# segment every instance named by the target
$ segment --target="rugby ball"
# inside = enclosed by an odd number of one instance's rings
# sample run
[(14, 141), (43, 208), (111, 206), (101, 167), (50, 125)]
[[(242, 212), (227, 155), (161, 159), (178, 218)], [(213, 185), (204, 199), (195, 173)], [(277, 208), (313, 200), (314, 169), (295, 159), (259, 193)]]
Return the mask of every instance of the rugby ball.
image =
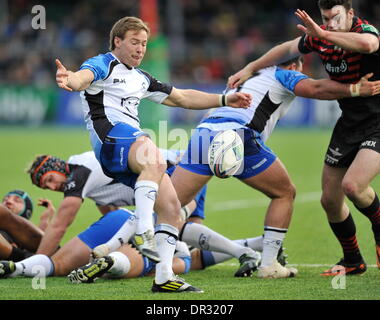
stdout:
[(244, 145), (242, 140), (238, 134), (233, 130), (227, 130), (223, 131), (220, 131), (213, 139), (210, 144), (208, 152), (208, 163), (210, 168), (214, 175), (220, 178), (226, 178), (232, 176), (238, 172), (241, 167), (244, 157)]

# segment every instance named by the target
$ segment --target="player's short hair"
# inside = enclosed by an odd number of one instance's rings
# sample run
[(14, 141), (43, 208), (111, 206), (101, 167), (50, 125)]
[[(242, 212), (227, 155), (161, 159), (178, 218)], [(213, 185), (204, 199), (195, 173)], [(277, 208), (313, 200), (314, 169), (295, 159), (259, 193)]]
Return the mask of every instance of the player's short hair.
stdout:
[(33, 184), (41, 188), (41, 179), (44, 174), (51, 171), (56, 172), (63, 174), (67, 177), (70, 171), (67, 162), (57, 157), (49, 155), (38, 155), (32, 163), (27, 171), (30, 175)]
[(348, 12), (351, 8), (352, 10), (352, 0), (318, 0), (318, 5), (321, 10), (328, 10), (332, 8), (337, 5), (342, 5)]
[(279, 64), (281, 66), (288, 66), (292, 64), (293, 63), (297, 64), (298, 66), (299, 64), (304, 62), (304, 60), (303, 56), (297, 56), (297, 57), (290, 59), (284, 62)]
[(17, 189), (15, 190), (10, 191), (3, 197), (12, 196), (10, 195), (16, 196), (22, 199), (24, 203), (24, 206), (22, 211), (18, 213), (18, 215), (23, 217), (26, 219), (30, 219), (32, 215), (33, 211), (33, 202), (31, 198), (28, 194), (28, 193), (22, 190)]
[(150, 30), (148, 26), (145, 22), (138, 18), (136, 17), (128, 16), (118, 20), (113, 26), (110, 32), (110, 45), (109, 47), (110, 51), (114, 50), (115, 48), (114, 40), (116, 36), (117, 37), (123, 39), (124, 39), (126, 31), (132, 30), (136, 31), (145, 30), (149, 37), (150, 31)]

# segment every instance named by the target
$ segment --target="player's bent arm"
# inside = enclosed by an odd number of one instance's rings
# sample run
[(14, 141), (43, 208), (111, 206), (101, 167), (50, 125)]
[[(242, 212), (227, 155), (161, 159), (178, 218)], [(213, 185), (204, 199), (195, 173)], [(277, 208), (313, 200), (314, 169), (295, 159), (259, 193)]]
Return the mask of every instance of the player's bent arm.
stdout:
[(66, 197), (62, 202), (59, 208), (57, 213), (47, 228), (44, 236), (41, 241), (40, 245), (37, 251), (38, 254), (44, 254), (50, 256), (57, 250), (58, 246), (66, 231), (69, 226), (73, 221), (82, 203), (82, 199), (78, 197)]
[(16, 243), (21, 247), (30, 251), (35, 252), (39, 245), (44, 234), (45, 233), (41, 230), (30, 221), (20, 216), (13, 214), (9, 209), (4, 206), (0, 204), (0, 229), (10, 234)]
[(379, 39), (375, 35), (366, 33), (362, 33), (362, 34), (354, 32), (337, 32), (325, 31), (324, 39), (335, 44), (336, 45), (344, 49), (349, 51), (362, 53), (366, 54), (370, 54), (376, 52), (379, 48)]
[(366, 97), (376, 95), (380, 93), (380, 81), (367, 81), (373, 74), (367, 74), (356, 84), (345, 84), (337, 82), (332, 80), (326, 79), (315, 80), (310, 78), (304, 79), (298, 82), (294, 89), (295, 96), (317, 99), (322, 100), (332, 100), (353, 97), (357, 96)]
[(236, 88), (242, 83), (248, 79), (253, 73), (259, 70), (273, 65), (277, 65), (296, 57), (301, 55), (298, 48), (298, 44), (300, 40), (300, 37), (283, 43), (276, 46), (271, 49), (261, 57), (249, 63), (242, 69), (233, 75), (229, 77), (227, 85), (231, 88)]
[(349, 85), (340, 83), (330, 80), (326, 79), (316, 80), (308, 78), (309, 79), (304, 79), (298, 82), (294, 90), (295, 95), (301, 97), (317, 99), (324, 100), (332, 100), (350, 97)]
[(251, 101), (251, 97), (249, 94), (238, 92), (229, 95), (225, 95), (225, 101), (221, 101), (224, 95), (212, 94), (196, 90), (188, 89), (178, 89), (173, 87), (172, 91), (168, 97), (162, 102), (165, 105), (173, 107), (179, 107), (199, 110), (212, 108), (219, 107), (226, 105), (233, 107), (241, 108), (245, 108), (249, 107)]
[(0, 234), (0, 259), (5, 259), (9, 257), (11, 255), (12, 249), (13, 248), (11, 244)]
[(57, 67), (56, 76), (56, 81), (58, 86), (63, 89), (70, 91), (81, 91), (87, 89), (95, 78), (95, 77), (92, 71), (88, 69), (81, 70), (74, 72), (67, 70), (65, 66), (61, 63), (59, 59), (56, 59), (55, 62)]

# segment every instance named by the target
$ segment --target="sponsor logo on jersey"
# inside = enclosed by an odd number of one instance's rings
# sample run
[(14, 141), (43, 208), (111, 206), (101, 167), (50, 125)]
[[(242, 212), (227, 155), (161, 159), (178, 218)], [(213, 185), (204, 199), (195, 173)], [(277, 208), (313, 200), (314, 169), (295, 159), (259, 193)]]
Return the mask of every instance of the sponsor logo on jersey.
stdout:
[(379, 32), (374, 26), (366, 24), (362, 24), (361, 27), (363, 31), (376, 33), (377, 34), (379, 35)]
[(67, 191), (76, 187), (76, 185), (75, 181), (72, 181), (68, 182), (65, 186), (64, 190)]
[(329, 150), (334, 157), (339, 157), (343, 155), (339, 152), (339, 148), (336, 148), (335, 150), (331, 148), (329, 148)]
[(127, 109), (128, 110), (130, 110), (131, 107), (136, 109), (140, 102), (140, 100), (139, 98), (135, 96), (130, 96), (132, 97), (122, 98), (121, 101), (121, 106)]
[(126, 79), (120, 79), (114, 78), (113, 81), (114, 85), (116, 83), (124, 83), (125, 84), (126, 83)]
[(326, 71), (329, 73), (344, 73), (347, 71), (348, 67), (348, 65), (346, 61), (344, 60), (342, 60), (340, 64), (341, 65), (332, 65), (331, 63), (327, 63), (325, 66)]
[(376, 146), (376, 141), (364, 141), (361, 145), (361, 147), (366, 147), (375, 148)]

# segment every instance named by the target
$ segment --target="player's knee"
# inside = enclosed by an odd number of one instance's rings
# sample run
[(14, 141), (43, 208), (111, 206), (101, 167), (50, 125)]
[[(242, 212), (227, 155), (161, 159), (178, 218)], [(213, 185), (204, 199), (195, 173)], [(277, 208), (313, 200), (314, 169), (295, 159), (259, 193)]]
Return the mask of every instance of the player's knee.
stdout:
[(296, 194), (296, 188), (294, 184), (290, 182), (289, 183), (283, 184), (280, 189), (276, 192), (274, 194), (274, 198), (278, 198), (287, 199), (292, 202), (295, 198)]
[(331, 196), (333, 194), (324, 192), (321, 197), (320, 202), (323, 208), (326, 212), (330, 212), (335, 211), (335, 210), (337, 206), (337, 202), (335, 198)]
[(162, 178), (167, 168), (166, 163), (152, 163), (150, 164), (145, 164), (140, 174), (141, 179), (144, 180), (160, 181)]
[(152, 175), (158, 176), (161, 177), (165, 172), (167, 168), (167, 167), (166, 163), (156, 162), (158, 163), (151, 163), (146, 165), (144, 169), (144, 171)]
[(344, 179), (342, 182), (342, 189), (344, 193), (349, 199), (353, 200), (357, 198), (360, 192), (358, 184), (353, 181), (349, 179)]
[(290, 183), (287, 189), (287, 193), (289, 197), (293, 200), (295, 199), (296, 195), (296, 186), (292, 183)]

